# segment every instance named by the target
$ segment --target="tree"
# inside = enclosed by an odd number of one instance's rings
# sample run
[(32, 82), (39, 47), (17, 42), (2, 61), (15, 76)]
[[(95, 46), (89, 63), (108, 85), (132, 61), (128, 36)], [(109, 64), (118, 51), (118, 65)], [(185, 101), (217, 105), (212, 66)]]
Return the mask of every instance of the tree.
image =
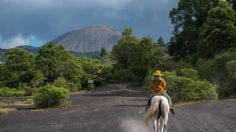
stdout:
[(27, 51), (23, 49), (13, 48), (15, 49), (12, 49), (7, 52), (6, 52), (5, 56), (5, 60), (4, 65), (7, 66), (7, 69), (12, 72), (17, 71), (26, 71), (32, 68), (34, 64), (35, 60), (34, 56), (30, 53)]
[(159, 37), (158, 42), (159, 45), (162, 46), (166, 46), (166, 45), (163, 38), (161, 37)]
[(121, 75), (126, 72), (127, 74), (129, 73), (131, 79), (130, 80), (142, 81), (145, 77), (149, 69), (154, 69), (160, 66), (160, 58), (163, 52), (158, 44), (154, 42), (152, 38), (147, 36), (142, 38), (140, 41), (136, 36), (132, 35), (132, 30), (128, 29), (125, 29), (120, 40), (119, 39), (118, 44), (113, 47), (112, 54), (113, 59), (116, 61), (116, 65), (117, 71), (121, 71), (118, 74), (115, 70), (116, 75)]
[(105, 47), (101, 48), (101, 51), (99, 56), (102, 57), (106, 56), (107, 54), (107, 52), (105, 48), (103, 48)]
[(219, 7), (214, 8), (209, 11), (208, 18), (200, 29), (199, 39), (198, 50), (199, 56), (206, 58), (212, 58), (216, 54), (223, 50), (225, 50), (231, 48), (236, 47), (236, 13), (230, 6), (227, 2), (223, 1), (221, 1), (219, 5)]
[(37, 68), (41, 71), (45, 79), (45, 83), (53, 83), (57, 78), (62, 77), (66, 79), (67, 81), (79, 84), (82, 76), (83, 74), (83, 70), (81, 65), (79, 61), (75, 60), (77, 59), (71, 55), (66, 51), (65, 51), (64, 47), (60, 46), (61, 45), (58, 46), (52, 43), (48, 43), (50, 44), (47, 44), (40, 49), (39, 54), (36, 59), (36, 64)]
[(32, 54), (27, 51), (23, 49), (14, 48), (5, 53), (5, 61), (3, 65), (4, 81), (5, 81), (6, 86), (11, 87), (18, 87), (20, 83), (25, 83), (28, 85), (32, 85), (32, 83), (33, 81), (34, 83), (36, 74), (34, 74), (35, 70), (35, 58)]
[(132, 29), (128, 28), (122, 32), (122, 35), (120, 39), (119, 39), (117, 44), (113, 47), (112, 52), (112, 58), (117, 61), (117, 64), (119, 68), (124, 69), (128, 69), (132, 58), (133, 57), (135, 52), (137, 52), (136, 50), (139, 43), (139, 39), (135, 36), (132, 33)]
[(236, 0), (227, 0), (231, 5), (234, 10), (236, 11)]
[(177, 8), (173, 8), (170, 14), (171, 21), (174, 27), (173, 36), (175, 41), (171, 41), (169, 49), (169, 54), (175, 56), (177, 60), (178, 59), (184, 58), (186, 56), (194, 54), (197, 52), (197, 48), (198, 40), (197, 36), (199, 35), (199, 29), (205, 21), (207, 17), (208, 11), (213, 8), (218, 6), (219, 0), (180, 0)]

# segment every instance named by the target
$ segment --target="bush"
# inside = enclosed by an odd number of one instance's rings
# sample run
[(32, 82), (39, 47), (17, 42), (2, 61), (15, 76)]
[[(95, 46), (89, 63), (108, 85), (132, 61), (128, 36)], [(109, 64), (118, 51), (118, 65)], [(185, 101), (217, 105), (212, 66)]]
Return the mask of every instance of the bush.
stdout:
[[(165, 77), (167, 84), (168, 91), (170, 92), (174, 101), (189, 101), (211, 99), (216, 99), (217, 97), (216, 86), (215, 86), (207, 81), (204, 81), (197, 79), (190, 78), (181, 76), (177, 76), (175, 72), (164, 72)], [(197, 76), (193, 77), (195, 78)], [(196, 75), (198, 75), (197, 73)]]
[(203, 100), (216, 99), (218, 95), (217, 94), (217, 90), (216, 86), (207, 81), (193, 81), (193, 83), (190, 83), (188, 86), (188, 87), (190, 91), (188, 92), (190, 96), (189, 99), (198, 100), (205, 99)]
[(15, 97), (24, 96), (26, 94), (25, 91), (12, 88), (4, 87), (2, 88), (0, 88), (0, 97)]
[(228, 69), (229, 76), (233, 78), (234, 79), (236, 79), (236, 60), (233, 60), (226, 63), (226, 65), (227, 71)]
[(194, 69), (190, 68), (185, 68), (181, 69), (178, 73), (179, 76), (182, 76), (193, 79), (194, 80), (200, 79), (199, 78), (198, 71)]
[(25, 92), (25, 96), (31, 96), (36, 93), (37, 89), (35, 88), (27, 87), (23, 89)]
[(26, 104), (33, 104), (34, 103), (33, 99), (30, 98), (26, 100), (23, 102)]
[(231, 97), (235, 97), (236, 95), (236, 83), (235, 78), (236, 59), (236, 50), (234, 49), (232, 49), (218, 54), (211, 60), (209, 60), (199, 59), (197, 65), (196, 65), (202, 79), (203, 78), (204, 78), (211, 82), (216, 84), (219, 85), (218, 93), (220, 98)]
[[(215, 86), (207, 81), (205, 81), (197, 79), (198, 75), (195, 69), (182, 69), (179, 71), (183, 73), (180, 75), (184, 75), (182, 76), (178, 76), (176, 72), (177, 71), (167, 72), (163, 72), (164, 76), (163, 78), (166, 80), (167, 86), (167, 93), (171, 96), (173, 101), (175, 102), (184, 101), (194, 101), (199, 100), (216, 99), (217, 97), (216, 86)], [(151, 81), (151, 74), (150, 73), (146, 80), (146, 87), (149, 88)], [(190, 76), (190, 75), (194, 75), (195, 76)], [(187, 71), (189, 72), (184, 72)]]
[(112, 68), (111, 70), (106, 73), (106, 77), (108, 81), (113, 83), (126, 82), (131, 82), (135, 80), (135, 76), (133, 72), (131, 70), (127, 69), (115, 69), (114, 72)]
[(62, 87), (67, 89), (71, 91), (71, 92), (75, 92), (81, 89), (81, 83), (80, 82), (76, 82), (78, 83), (68, 81), (61, 77), (58, 78), (54, 81), (52, 85), (56, 86), (57, 87)]
[(69, 96), (69, 90), (65, 89), (66, 88), (57, 87), (53, 85), (46, 85), (46, 86), (39, 89), (36, 93), (35, 98), (34, 96), (34, 101), (37, 106), (42, 108), (49, 107), (65, 106), (69, 104), (69, 100), (68, 102)]
[(68, 89), (69, 89), (69, 87), (67, 81), (63, 78), (60, 77), (56, 79), (53, 83), (54, 86), (58, 87), (62, 87)]

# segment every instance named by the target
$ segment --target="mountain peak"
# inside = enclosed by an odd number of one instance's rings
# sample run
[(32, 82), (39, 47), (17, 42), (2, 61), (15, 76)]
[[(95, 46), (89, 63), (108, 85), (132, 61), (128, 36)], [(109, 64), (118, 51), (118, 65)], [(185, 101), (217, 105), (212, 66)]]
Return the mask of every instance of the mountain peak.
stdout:
[(53, 40), (53, 42), (57, 43), (64, 46), (67, 50), (71, 51), (82, 52), (92, 52), (101, 51), (99, 50), (103, 47), (107, 49), (110, 52), (114, 44), (116, 44), (117, 41), (120, 36), (120, 33), (114, 30), (112, 27), (104, 25), (97, 25), (95, 26), (91, 26), (76, 30), (74, 30), (64, 34)]

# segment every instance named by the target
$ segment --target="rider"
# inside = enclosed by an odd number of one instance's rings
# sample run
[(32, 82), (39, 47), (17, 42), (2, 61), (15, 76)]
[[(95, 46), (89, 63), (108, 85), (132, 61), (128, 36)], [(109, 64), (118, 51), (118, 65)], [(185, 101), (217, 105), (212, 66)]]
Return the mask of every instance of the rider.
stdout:
[(168, 101), (170, 105), (170, 110), (172, 113), (173, 114), (174, 114), (173, 107), (170, 96), (166, 93), (166, 83), (164, 79), (162, 77), (163, 75), (160, 70), (156, 70), (153, 74), (154, 78), (153, 76), (152, 82), (150, 88), (151, 93), (152, 91), (153, 96), (156, 95), (165, 95), (163, 96), (167, 97)]

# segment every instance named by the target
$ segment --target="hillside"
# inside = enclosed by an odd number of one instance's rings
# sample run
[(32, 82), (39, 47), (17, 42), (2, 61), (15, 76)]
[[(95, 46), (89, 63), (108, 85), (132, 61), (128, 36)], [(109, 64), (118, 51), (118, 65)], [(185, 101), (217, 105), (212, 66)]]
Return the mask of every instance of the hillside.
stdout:
[(120, 36), (120, 33), (119, 33), (110, 27), (109, 26), (101, 25), (97, 25), (99, 26), (95, 26), (87, 27), (82, 29), (76, 30), (71, 31), (60, 36), (52, 41), (53, 42), (60, 44), (64, 46), (66, 50), (70, 51), (81, 52), (81, 53), (88, 52), (94, 52), (101, 51), (99, 50), (103, 47), (106, 48), (107, 51), (111, 51), (114, 44), (116, 43)]
[[(79, 56), (91, 57), (95, 57), (99, 56), (99, 53), (101, 53), (97, 51), (95, 52), (81, 52), (73, 51), (69, 51), (72, 55)], [(40, 47), (36, 47), (25, 45), (23, 46), (19, 46), (15, 48), (19, 48), (24, 49), (26, 50), (34, 55), (37, 55), (39, 51)], [(1, 49), (0, 47), (0, 61), (3, 61), (4, 57), (4, 54), (11, 49)]]

